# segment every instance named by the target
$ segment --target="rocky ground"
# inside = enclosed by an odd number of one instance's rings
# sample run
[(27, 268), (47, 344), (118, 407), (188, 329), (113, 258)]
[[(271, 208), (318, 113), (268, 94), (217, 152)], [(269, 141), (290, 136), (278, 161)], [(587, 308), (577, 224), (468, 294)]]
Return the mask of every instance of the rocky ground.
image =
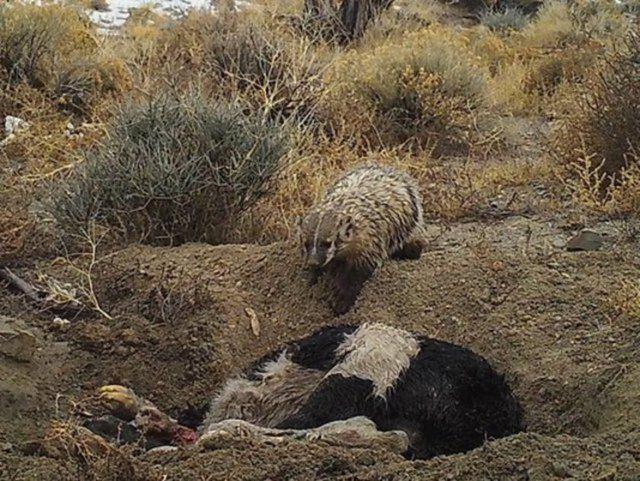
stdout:
[[(19, 353), (0, 337), (0, 479), (227, 479), (232, 480), (399, 479), (637, 479), (640, 474), (640, 376), (637, 320), (627, 314), (629, 303), (638, 302), (628, 284), (640, 276), (637, 244), (629, 240), (632, 225), (611, 223), (588, 226), (599, 234), (587, 251), (567, 249), (567, 243), (583, 226), (537, 215), (514, 215), (430, 229), (431, 246), (418, 262), (388, 262), (365, 288), (353, 312), (335, 319), (329, 311), (325, 286), (308, 287), (299, 268), (296, 248), (292, 244), (212, 246), (194, 243), (175, 248), (129, 247), (101, 260), (94, 272), (95, 293), (110, 320), (96, 313), (85, 313), (62, 324), (51, 312), (39, 312), (21, 296), (2, 289), (0, 331), (24, 332), (25, 344)], [(327, 324), (380, 321), (471, 347), (504, 372), (525, 407), (528, 432), (486, 444), (473, 452), (413, 463), (388, 453), (293, 442), (274, 447), (250, 445), (212, 451), (188, 449), (172, 454), (146, 454), (115, 448), (101, 455), (43, 452), (31, 441), (43, 439), (53, 420), (81, 419), (98, 386), (108, 383), (126, 384), (174, 416), (185, 421), (197, 419), (220, 382), (266, 352)], [(38, 271), (63, 280), (70, 274), (59, 262), (51, 261), (18, 273), (34, 282)]]

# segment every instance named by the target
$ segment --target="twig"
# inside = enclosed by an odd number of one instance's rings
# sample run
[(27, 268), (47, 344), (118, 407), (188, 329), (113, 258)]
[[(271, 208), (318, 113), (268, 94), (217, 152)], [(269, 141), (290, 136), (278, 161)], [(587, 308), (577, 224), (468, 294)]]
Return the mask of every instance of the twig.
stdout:
[(83, 294), (89, 299), (92, 309), (100, 314), (105, 318), (109, 320), (113, 320), (112, 316), (102, 309), (96, 295), (93, 280), (93, 269), (98, 264), (99, 260), (97, 256), (97, 248), (102, 238), (95, 240), (94, 235), (93, 228), (91, 228), (85, 232), (84, 238), (87, 242), (90, 248), (90, 258), (89, 265), (86, 270), (80, 268), (68, 259), (67, 259), (69, 267), (84, 278), (87, 285), (82, 287)]
[(34, 302), (39, 303), (46, 302), (47, 297), (45, 292), (36, 288), (13, 273), (10, 269), (5, 267), (5, 268), (0, 269), (0, 277), (6, 281), (12, 286), (21, 292)]
[(0, 278), (6, 281), (9, 285), (23, 294), (29, 299), (43, 308), (43, 309), (67, 315), (71, 314), (76, 315), (82, 311), (82, 306), (74, 306), (68, 303), (60, 304), (51, 301), (51, 294), (32, 285), (15, 274), (8, 267), (4, 267), (0, 269)]

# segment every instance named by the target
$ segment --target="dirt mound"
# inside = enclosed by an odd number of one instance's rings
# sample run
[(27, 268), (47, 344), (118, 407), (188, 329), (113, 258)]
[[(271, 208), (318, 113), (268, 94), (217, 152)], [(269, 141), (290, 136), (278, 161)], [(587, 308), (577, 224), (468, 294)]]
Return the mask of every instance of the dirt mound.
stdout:
[[(639, 471), (640, 452), (634, 448), (640, 435), (640, 374), (634, 366), (638, 359), (638, 321), (618, 313), (614, 300), (624, 280), (639, 278), (640, 266), (631, 246), (620, 245), (612, 227), (608, 240), (599, 252), (567, 252), (560, 246), (571, 234), (546, 222), (514, 217), (492, 225), (464, 224), (439, 235), (419, 261), (388, 262), (367, 285), (352, 312), (334, 319), (328, 306), (328, 289), (321, 284), (310, 288), (300, 270), (295, 246), (284, 243), (261, 246), (213, 246), (193, 244), (175, 248), (130, 247), (103, 260), (95, 276), (96, 294), (113, 322), (92, 315), (73, 321), (71, 329), (63, 333), (51, 330), (51, 316), (33, 313), (15, 297), (0, 302), (2, 310), (31, 324), (42, 347), (33, 363), (22, 365), (0, 358), (0, 441), (14, 446), (0, 461), (19, 468), (19, 479), (67, 479), (72, 476), (111, 480), (116, 470), (108, 464), (84, 466), (79, 461), (17, 455), (20, 443), (42, 435), (43, 428), (55, 417), (65, 417), (87, 403), (96, 387), (106, 383), (126, 384), (184, 422), (196, 423), (221, 382), (270, 350), (328, 324), (379, 321), (471, 347), (504, 372), (525, 409), (529, 433), (490, 443), (470, 453), (413, 463), (386, 453), (293, 443), (271, 448), (257, 446), (208, 452), (189, 451), (170, 455), (127, 456), (127, 465), (137, 479), (293, 479), (476, 479), (549, 479), (575, 476), (582, 479), (628, 479)], [(40, 268), (61, 279), (66, 273), (53, 263)]]

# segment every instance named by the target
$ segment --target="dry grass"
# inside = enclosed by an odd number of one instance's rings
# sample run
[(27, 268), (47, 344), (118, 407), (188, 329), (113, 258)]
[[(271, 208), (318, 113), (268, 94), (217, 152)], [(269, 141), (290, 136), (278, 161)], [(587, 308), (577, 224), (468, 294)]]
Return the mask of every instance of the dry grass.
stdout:
[(87, 56), (94, 49), (97, 41), (78, 9), (52, 4), (41, 7), (34, 5), (18, 3), (12, 6), (6, 3), (0, 6), (0, 64), (9, 82), (14, 83), (23, 81), (35, 87), (46, 87), (51, 83), (59, 62), (71, 56), (83, 53)]
[(534, 21), (529, 24), (522, 32), (522, 41), (523, 45), (533, 48), (553, 48), (565, 45), (571, 42), (577, 41), (577, 33), (571, 17), (570, 9), (567, 3), (557, 0), (552, 0), (543, 4)]
[(562, 181), (572, 196), (573, 202), (589, 211), (615, 218), (624, 216), (635, 215), (640, 211), (640, 157), (634, 153), (629, 156), (630, 164), (617, 172), (616, 183), (612, 182), (611, 176), (604, 171), (602, 161), (598, 162), (595, 154), (589, 155), (584, 147), (581, 151), (576, 152), (576, 159), (561, 168)]
[(565, 2), (553, 0), (545, 3), (535, 17), (519, 31), (509, 30), (500, 43), (488, 36), (475, 48), (483, 58), (493, 59), (492, 70), (495, 75), (492, 81), (492, 98), (503, 111), (520, 115), (528, 111), (553, 117), (557, 108), (558, 92), (570, 90), (585, 80), (589, 70), (611, 45), (612, 41), (624, 35), (631, 27), (630, 18), (619, 8), (613, 7), (611, 2), (589, 1)]
[(231, 236), (236, 242), (254, 242), (267, 243), (289, 238), (295, 234), (295, 218), (305, 213), (307, 208), (321, 198), (325, 190), (346, 170), (364, 162), (374, 162), (406, 170), (417, 179), (424, 199), (425, 216), (431, 221), (445, 224), (472, 218), (487, 211), (491, 199), (504, 193), (506, 189), (529, 186), (532, 181), (551, 182), (554, 177), (553, 165), (549, 162), (495, 161), (489, 164), (472, 161), (463, 162), (431, 157), (423, 152), (415, 154), (398, 148), (378, 151), (364, 158), (347, 146), (333, 142), (323, 142), (301, 147), (305, 155), (283, 171), (273, 195), (263, 198), (254, 208), (243, 215)]
[(97, 99), (130, 87), (130, 76), (123, 61), (111, 55), (79, 8), (66, 5), (48, 3), (41, 7), (30, 4), (18, 3), (0, 6), (0, 67), (9, 85), (25, 83), (46, 93), (60, 106), (70, 109), (76, 113), (89, 114), (88, 105)]
[(253, 110), (260, 109), (271, 118), (288, 118), (294, 116), (305, 120), (313, 114), (323, 66), (306, 38), (290, 36), (281, 24), (269, 17), (243, 12), (223, 12), (219, 15), (197, 11), (191, 13), (184, 19), (168, 28), (159, 39), (155, 63), (160, 69), (162, 64), (171, 68), (164, 79), (175, 89), (183, 89), (185, 83), (195, 81), (208, 85), (212, 95), (245, 103)]
[(610, 304), (614, 311), (614, 315), (618, 318), (623, 315), (630, 320), (634, 320), (636, 321), (640, 319), (640, 284), (635, 280), (627, 280), (622, 282), (618, 289), (615, 290), (611, 299)]

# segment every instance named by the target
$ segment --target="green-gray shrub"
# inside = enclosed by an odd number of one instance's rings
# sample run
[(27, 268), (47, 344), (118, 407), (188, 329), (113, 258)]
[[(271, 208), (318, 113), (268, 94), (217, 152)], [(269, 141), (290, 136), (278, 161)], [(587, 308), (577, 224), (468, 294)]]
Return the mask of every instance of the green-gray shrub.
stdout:
[(50, 212), (67, 234), (79, 234), (92, 222), (111, 227), (126, 239), (155, 244), (178, 244), (191, 241), (222, 242), (225, 230), (236, 216), (251, 206), (267, 191), (269, 182), (279, 171), (288, 146), (287, 130), (256, 115), (248, 115), (232, 104), (222, 104), (203, 98), (200, 94), (188, 94), (178, 97), (161, 94), (142, 103), (130, 102), (121, 107), (111, 124), (108, 140), (98, 149), (88, 153), (86, 162), (65, 185), (53, 188)]
[(517, 8), (505, 8), (498, 10), (484, 10), (480, 16), (481, 23), (494, 31), (500, 32), (519, 31), (528, 23), (529, 18), (524, 12)]

